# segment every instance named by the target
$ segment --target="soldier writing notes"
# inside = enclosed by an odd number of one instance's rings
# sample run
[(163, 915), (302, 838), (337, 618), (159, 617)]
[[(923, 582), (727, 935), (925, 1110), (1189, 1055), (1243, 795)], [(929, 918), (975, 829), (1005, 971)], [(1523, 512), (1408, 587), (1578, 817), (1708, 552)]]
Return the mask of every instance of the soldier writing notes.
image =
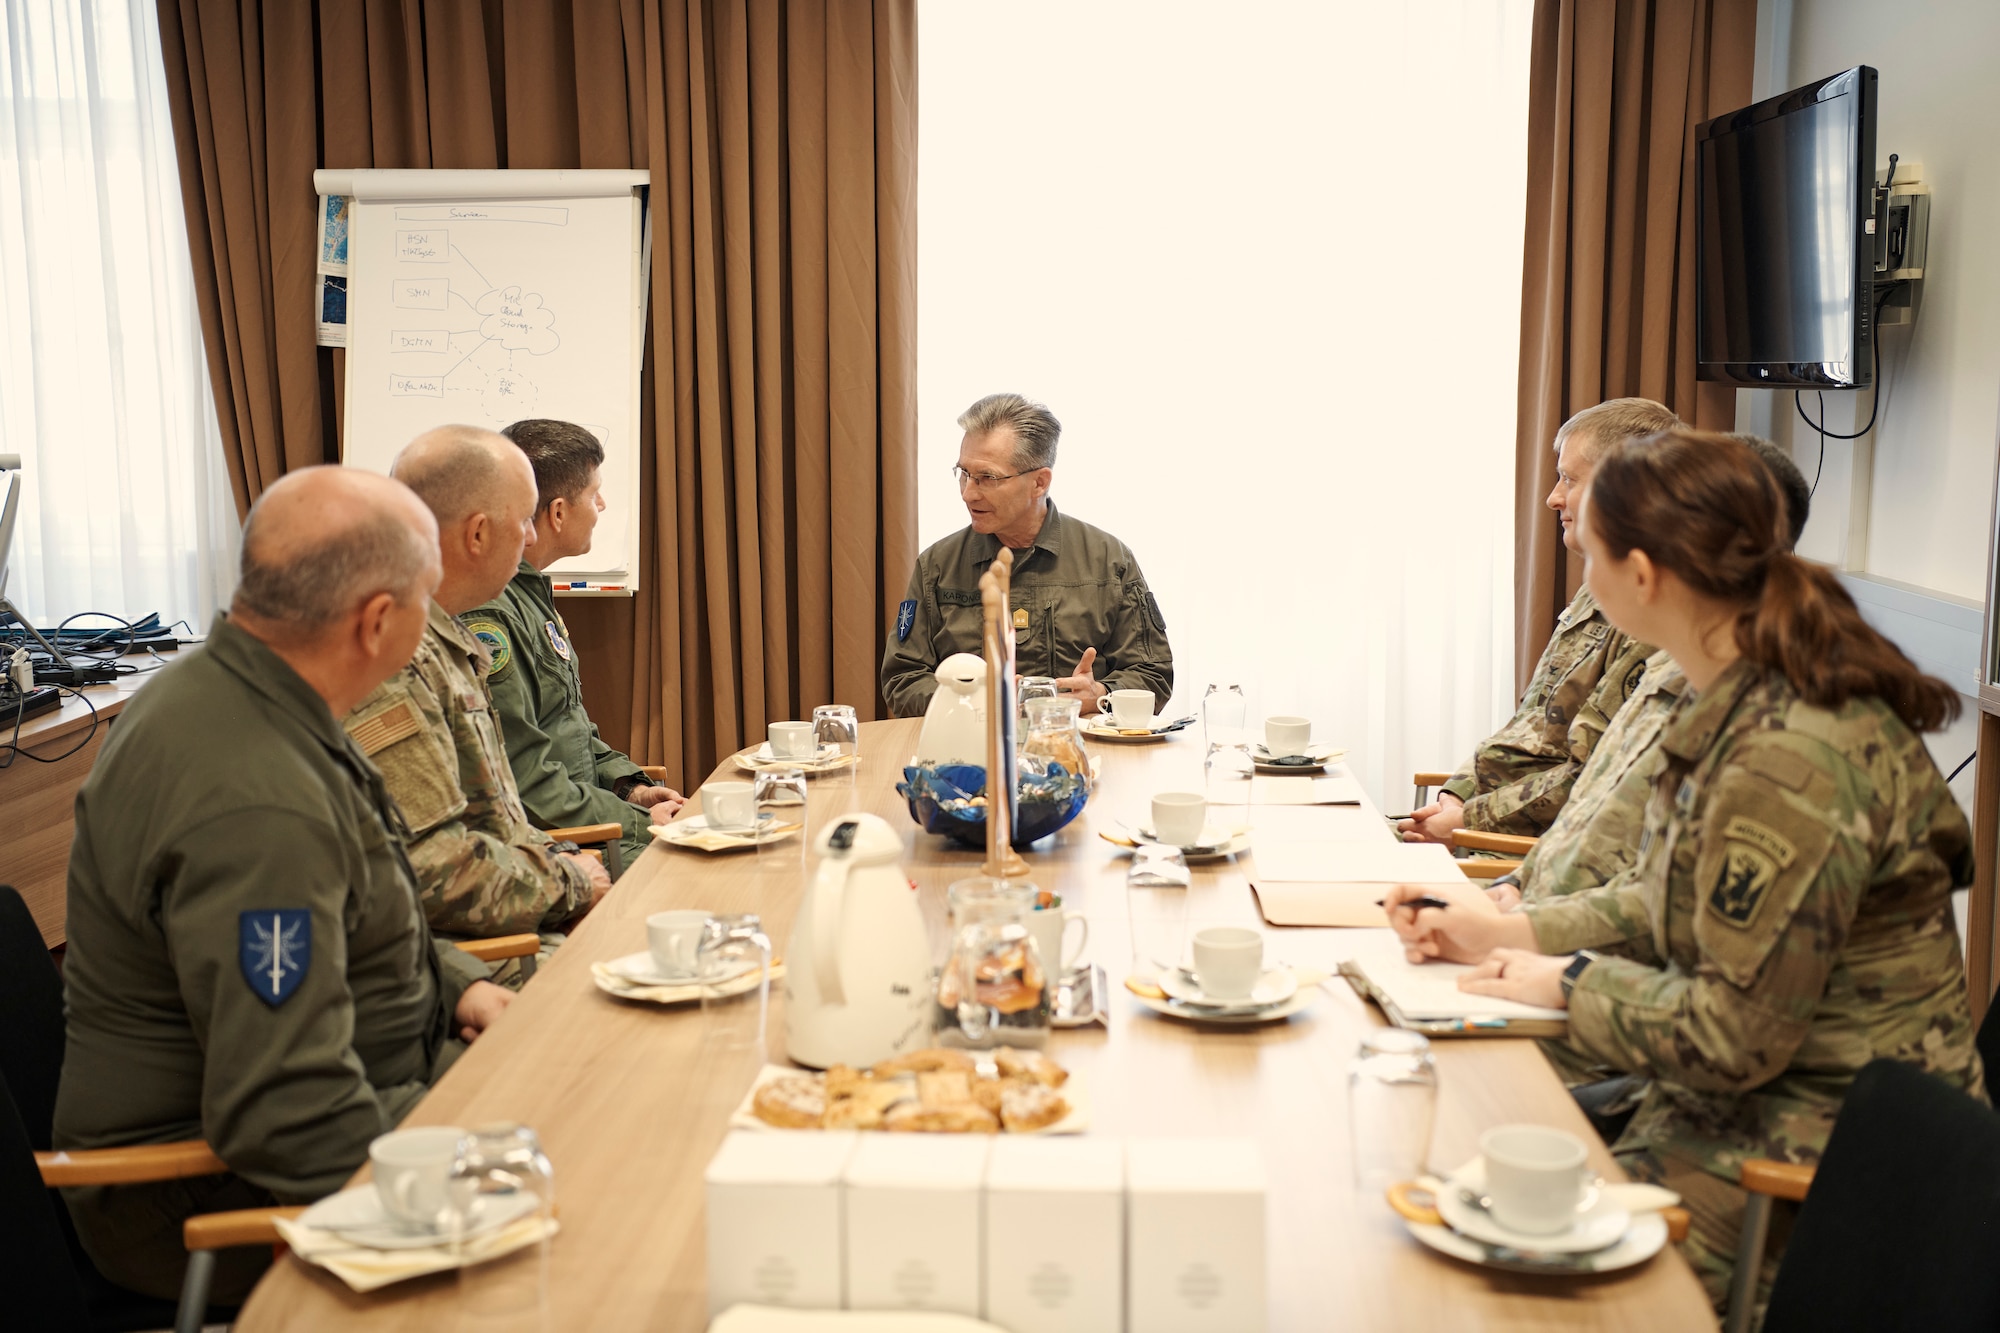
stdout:
[(881, 664), (882, 692), (894, 716), (921, 715), (936, 689), (935, 669), (950, 654), (981, 652), (981, 607), (977, 581), (1004, 545), (1014, 551), (1011, 599), (1018, 674), (1055, 677), (1059, 692), (1078, 698), (1087, 714), (1110, 689), (1147, 689), (1163, 707), (1173, 690), (1173, 659), (1160, 609), (1130, 549), (1112, 535), (1059, 511), (1049, 496), (1061, 426), (1047, 408), (1014, 394), (994, 394), (973, 404), (957, 421), (964, 434), (954, 474), (971, 523), (919, 553)]

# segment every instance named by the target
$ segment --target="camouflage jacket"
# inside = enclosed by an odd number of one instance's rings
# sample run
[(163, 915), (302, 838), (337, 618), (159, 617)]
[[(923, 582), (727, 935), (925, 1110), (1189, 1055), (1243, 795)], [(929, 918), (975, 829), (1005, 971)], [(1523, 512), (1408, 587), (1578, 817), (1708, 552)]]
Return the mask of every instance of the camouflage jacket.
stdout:
[[(1175, 683), (1172, 653), (1159, 607), (1131, 550), (1116, 537), (1059, 511), (1051, 500), (1033, 546), (1016, 554), (1010, 592), (1017, 646), (1017, 675), (1069, 676), (1086, 648), (1098, 649), (1092, 675), (1108, 689), (1141, 689), (1154, 693), (1156, 709), (1166, 707)], [(918, 557), (880, 664), (881, 690), (894, 717), (922, 716), (936, 690), (935, 669), (946, 656), (982, 651), (983, 614), (978, 582), (1000, 550), (999, 538), (966, 528), (926, 548)]]
[(381, 771), (411, 830), (409, 852), (430, 926), (442, 935), (488, 937), (557, 927), (590, 906), (591, 888), (583, 872), (555, 852), (548, 837), (530, 824), (519, 798), (485, 680), (487, 654), (475, 637), (433, 602), (425, 633), (409, 665), (370, 694), (345, 719), (346, 730)]
[(1864, 697), (1831, 711), (1803, 703), (1782, 675), (1740, 660), (1698, 697), (1684, 698), (1665, 727), (1637, 865), (1610, 886), (1528, 908), (1540, 949), (1553, 954), (1625, 940), (1635, 956), (1601, 959), (1583, 970), (1571, 997), (1568, 1042), (1583, 1054), (1654, 1080), (1618, 1149), (1651, 1149), (1735, 1181), (1746, 1157), (1816, 1162), (1854, 1074), (1877, 1056), (1907, 1061), (1977, 1095), (1983, 1088), (1950, 894), (1973, 873), (1969, 825), (1921, 742), (1880, 700)]
[(1523, 901), (1533, 903), (1603, 886), (1631, 866), (1636, 857), (1653, 778), (1665, 759), (1657, 744), (1668, 718), (1686, 688), (1685, 674), (1667, 653), (1661, 650), (1639, 660), (1639, 680), (1627, 699), (1624, 683), (1632, 677), (1623, 660), (1615, 663), (1585, 709), (1601, 716), (1610, 696), (1618, 700), (1559, 815), (1523, 861), (1518, 876)]
[[(1586, 587), (1580, 590), (1559, 619), (1513, 718), (1477, 748), (1471, 758), (1442, 789), (1463, 800), (1465, 828), (1523, 835), (1539, 835), (1553, 823), (1602, 730), (1603, 719), (1584, 708), (1607, 675), (1607, 663), (1629, 649), (1631, 641), (1609, 624)], [(1636, 668), (1646, 654), (1628, 660)]]

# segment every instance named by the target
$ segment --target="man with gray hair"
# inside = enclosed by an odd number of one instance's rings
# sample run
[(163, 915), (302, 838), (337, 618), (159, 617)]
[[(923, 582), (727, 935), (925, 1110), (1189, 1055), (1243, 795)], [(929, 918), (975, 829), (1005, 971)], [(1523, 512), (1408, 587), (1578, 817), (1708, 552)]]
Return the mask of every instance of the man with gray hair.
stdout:
[[(461, 1049), (498, 1017), (510, 999), (472, 958), (432, 940), (403, 847), (404, 822), (376, 772), (338, 720), (412, 655), (440, 572), (432, 514), (398, 481), (341, 467), (292, 472), (263, 494), (245, 523), (239, 592), (202, 647), (166, 668), (124, 711), (78, 796), (68, 877), (67, 1042), (53, 1128), (58, 1150), (206, 1139), (230, 1173), (149, 1184), (68, 1189), (65, 1199), (85, 1249), (110, 1281), (156, 1297), (173, 1297), (187, 1263), (180, 1225), (191, 1214), (313, 1200), (333, 1192), (364, 1162), (369, 1141), (396, 1125)], [(214, 1299), (240, 1301), (270, 1254), (236, 1248), (218, 1254)]]
[(980, 653), (983, 621), (978, 581), (1004, 545), (1013, 551), (1012, 612), (1019, 675), (1056, 677), (1059, 693), (1078, 698), (1088, 715), (1111, 689), (1150, 690), (1159, 708), (1172, 696), (1173, 661), (1161, 611), (1129, 547), (1110, 534), (1058, 511), (1049, 495), (1061, 427), (1048, 408), (1016, 394), (1002, 392), (978, 400), (957, 421), (964, 434), (954, 475), (971, 524), (920, 552), (883, 657), (880, 688), (894, 716), (923, 714), (936, 688), (937, 664), (956, 652)]
[[(501, 434), (470, 426), (448, 425), (421, 434), (397, 455), (391, 473), (415, 492), (437, 520), (442, 574), (430, 602), (425, 632), (410, 663), (364, 698), (345, 719), (346, 730), (379, 770), (411, 829), (409, 852), (431, 930), (447, 938), (483, 938), (520, 933), (544, 933), (546, 946), (561, 943), (560, 930), (587, 911), (611, 885), (604, 866), (534, 827), (522, 805), (487, 681), (490, 653), (457, 618), (504, 590), (535, 535), (536, 482), (533, 468), (521, 449)], [(494, 980), (517, 989), (525, 977), (512, 959), (495, 970)]]

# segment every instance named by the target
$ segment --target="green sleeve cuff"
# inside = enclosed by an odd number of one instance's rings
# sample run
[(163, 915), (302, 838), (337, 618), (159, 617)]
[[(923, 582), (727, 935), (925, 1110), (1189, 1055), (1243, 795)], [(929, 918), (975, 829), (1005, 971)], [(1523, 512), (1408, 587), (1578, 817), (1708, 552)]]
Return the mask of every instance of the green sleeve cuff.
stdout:
[(1450, 794), (1458, 798), (1462, 803), (1470, 801), (1476, 790), (1476, 781), (1469, 775), (1457, 775), (1439, 789), (1439, 794)]
[[(446, 940), (434, 938), (432, 942), (439, 963), (441, 996), (447, 1015), (454, 1015), (459, 1001), (472, 983), (476, 981), (488, 980), (491, 974), (489, 966)], [(448, 1032), (456, 1033), (458, 1025), (455, 1019), (448, 1025)]]

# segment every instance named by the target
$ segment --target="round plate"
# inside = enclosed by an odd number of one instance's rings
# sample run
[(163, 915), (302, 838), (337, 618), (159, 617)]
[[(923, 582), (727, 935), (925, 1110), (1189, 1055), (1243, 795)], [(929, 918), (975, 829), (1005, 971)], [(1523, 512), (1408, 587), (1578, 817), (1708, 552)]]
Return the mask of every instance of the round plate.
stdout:
[[(651, 953), (647, 950), (609, 961), (603, 965), (618, 978), (636, 985), (675, 987), (696, 985), (696, 978), (692, 975), (670, 977), (656, 971)], [(752, 969), (754, 965), (744, 960), (720, 979), (725, 982)]]
[[(1191, 865), (1218, 861), (1249, 850), (1251, 845), (1251, 836), (1248, 828), (1234, 833), (1226, 843), (1207, 851), (1183, 851), (1185, 860)], [(1100, 835), (1120, 851), (1128, 854), (1136, 849), (1116, 835), (1106, 833)], [(1155, 840), (1140, 839), (1140, 845), (1159, 845)]]
[(1592, 1253), (1564, 1257), (1557, 1263), (1539, 1263), (1525, 1258), (1501, 1260), (1489, 1257), (1486, 1246), (1447, 1227), (1405, 1222), (1411, 1234), (1429, 1248), (1465, 1262), (1500, 1271), (1549, 1276), (1577, 1276), (1621, 1270), (1643, 1262), (1659, 1252), (1667, 1243), (1667, 1226), (1659, 1212), (1636, 1214), (1622, 1239), (1607, 1249)]
[(1485, 1189), (1484, 1163), (1476, 1163), (1445, 1183), (1445, 1188), (1435, 1201), (1440, 1215), (1454, 1231), (1491, 1245), (1552, 1254), (1569, 1254), (1603, 1250), (1617, 1243), (1630, 1227), (1633, 1215), (1610, 1200), (1602, 1190), (1593, 1188), (1588, 1195), (1590, 1206), (1579, 1210), (1575, 1224), (1567, 1231), (1551, 1235), (1533, 1235), (1512, 1230), (1488, 1214), (1464, 1202), (1458, 1194), (1463, 1187), (1482, 1194)]
[(1197, 978), (1186, 969), (1175, 969), (1160, 975), (1158, 985), (1173, 999), (1208, 1012), (1232, 1015), (1280, 1005), (1293, 997), (1299, 988), (1296, 975), (1289, 967), (1275, 966), (1266, 969), (1261, 973), (1249, 996), (1233, 1000), (1213, 999), (1205, 995)]
[(1224, 1026), (1250, 1026), (1286, 1020), (1310, 1006), (1318, 996), (1320, 987), (1301, 987), (1290, 999), (1271, 1008), (1238, 1013), (1227, 1013), (1209, 1010), (1196, 1010), (1168, 999), (1157, 999), (1127, 990), (1139, 1003), (1163, 1016), (1191, 1023)]
[(1147, 744), (1164, 742), (1177, 732), (1152, 731), (1142, 734), (1128, 734), (1117, 729), (1112, 725), (1102, 725), (1086, 717), (1079, 728), (1083, 735), (1090, 739), (1114, 743)]
[(733, 755), (733, 761), (739, 769), (754, 773), (776, 768), (796, 768), (808, 776), (830, 772), (858, 762), (858, 755), (841, 755), (838, 745), (831, 743), (820, 744), (816, 757), (799, 759), (781, 759), (771, 756), (768, 741), (755, 747), (743, 750)]
[[(412, 1229), (387, 1218), (373, 1184), (347, 1189), (314, 1205), (297, 1219), (301, 1224), (334, 1233), (357, 1245), (380, 1250), (409, 1250), (449, 1244), (449, 1235), (433, 1229)], [(534, 1210), (537, 1201), (532, 1195), (518, 1194), (510, 1196), (482, 1195), (474, 1202), (472, 1219), (465, 1235), (478, 1235), (505, 1226)]]
[(800, 831), (799, 826), (781, 827), (776, 824), (776, 815), (768, 810), (759, 815), (760, 828), (754, 839), (745, 831), (723, 831), (734, 840), (729, 846), (713, 849), (700, 847), (691, 840), (698, 834), (709, 831), (704, 816), (696, 815), (669, 825), (654, 825), (651, 830), (655, 838), (670, 845), (694, 850), (731, 852), (744, 850), (785, 839)]
[[(1342, 759), (1346, 753), (1345, 748), (1326, 743), (1312, 743), (1301, 753), (1320, 767)], [(1272, 763), (1274, 758), (1267, 746), (1260, 741), (1251, 745), (1251, 754), (1254, 762)], [(1302, 770), (1303, 766), (1275, 765), (1281, 769), (1297, 767)]]

